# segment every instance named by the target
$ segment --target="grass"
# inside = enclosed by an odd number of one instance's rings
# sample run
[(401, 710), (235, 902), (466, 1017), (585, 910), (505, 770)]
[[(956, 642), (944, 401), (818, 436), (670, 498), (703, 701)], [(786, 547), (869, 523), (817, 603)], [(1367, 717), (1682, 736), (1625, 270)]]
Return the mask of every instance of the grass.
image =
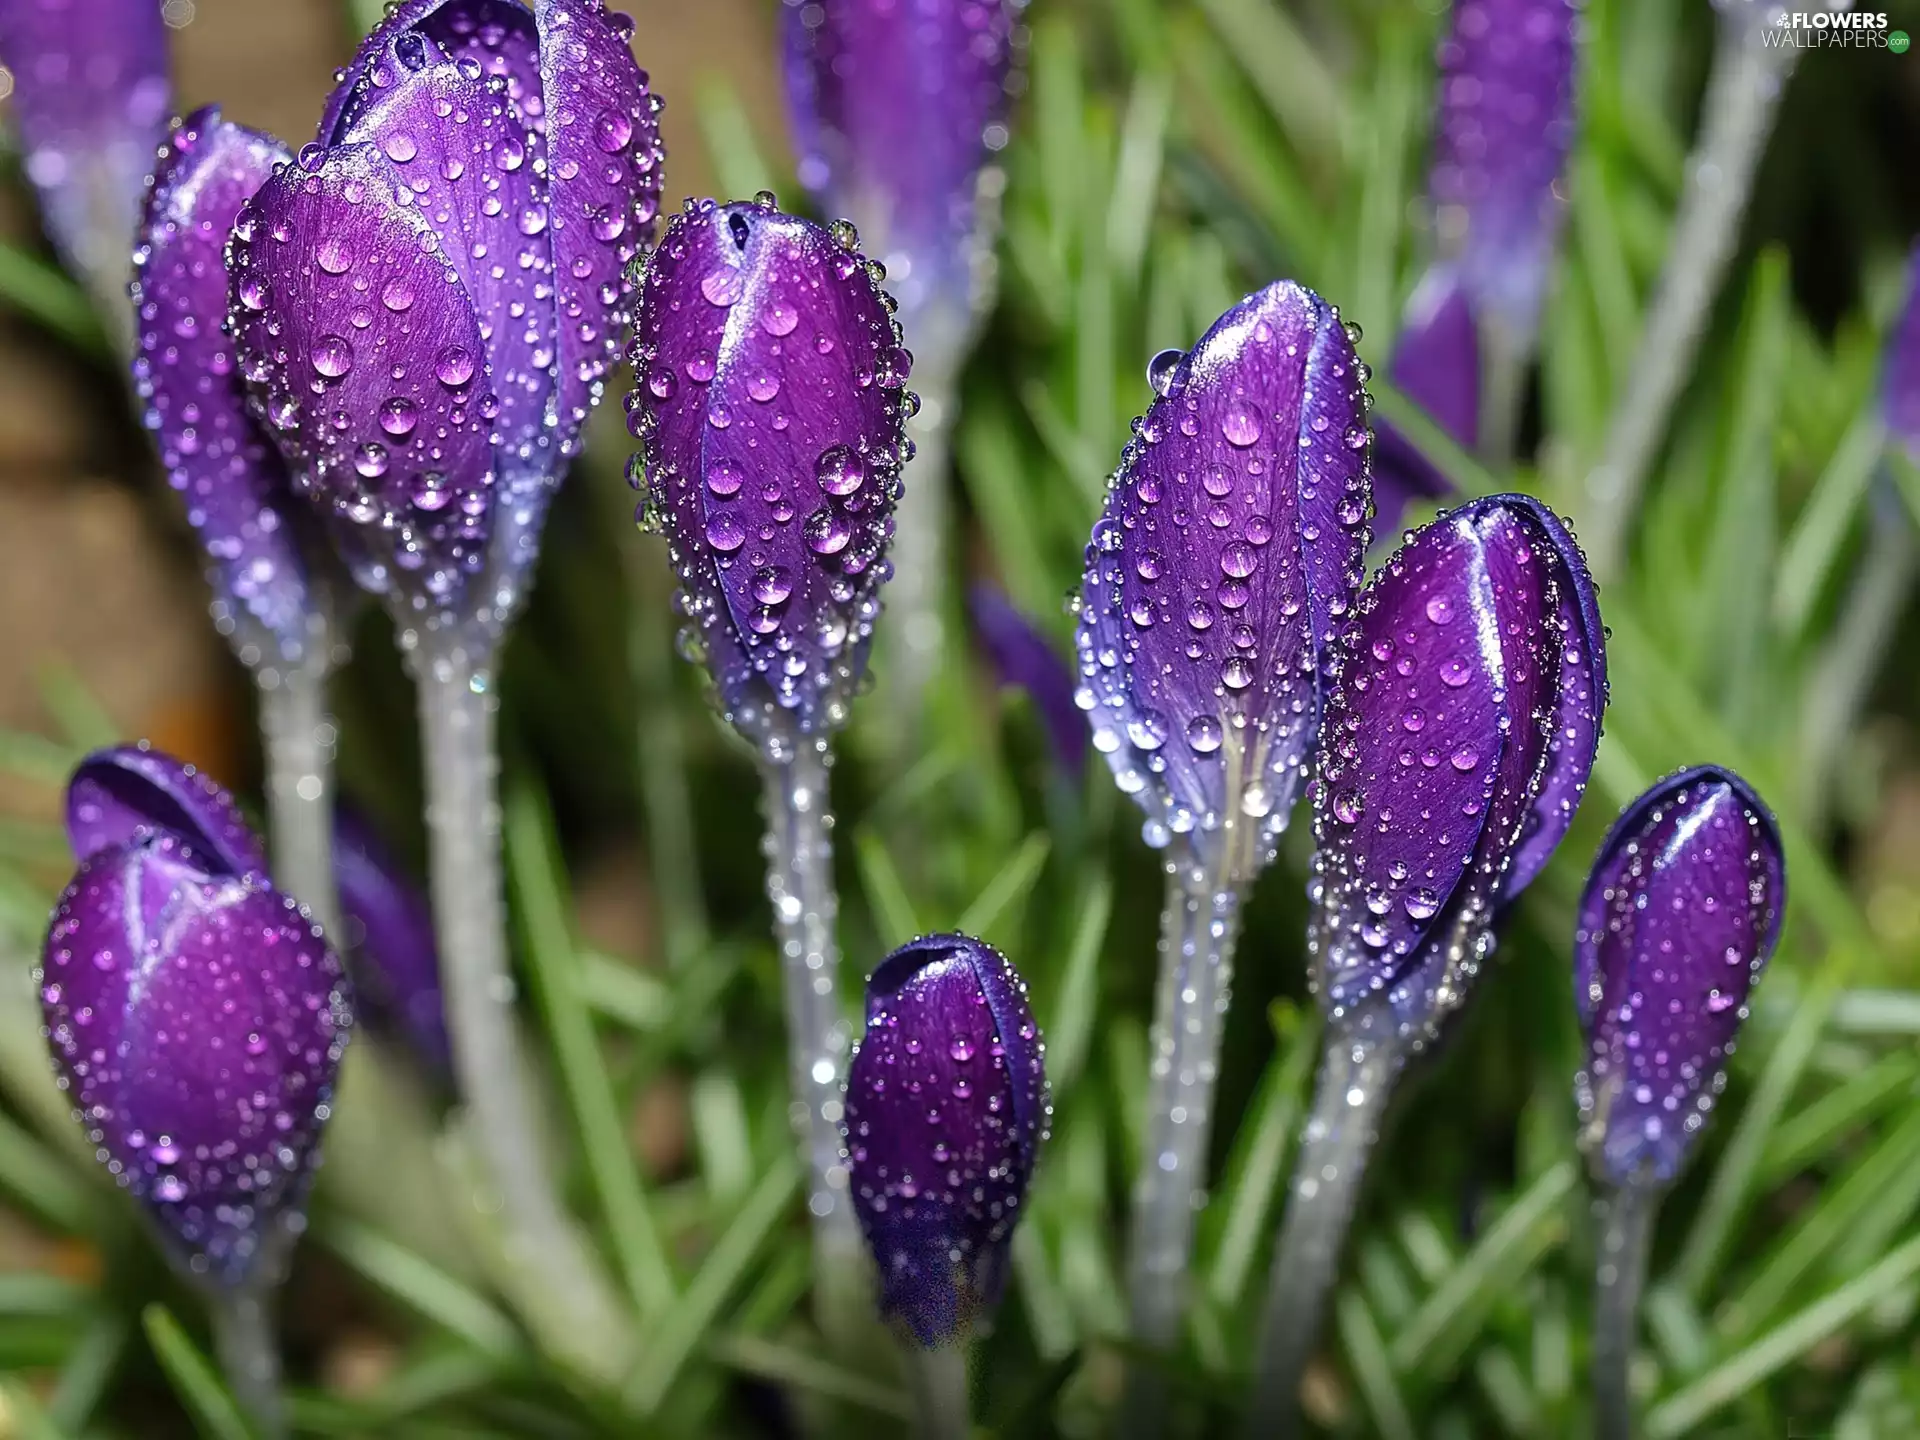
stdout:
[[(1872, 52), (1810, 52), (1787, 100), (1750, 225), (1638, 514), (1626, 569), (1604, 589), (1614, 688), (1597, 778), (1572, 835), (1511, 922), (1457, 1034), (1398, 1101), (1371, 1177), (1309, 1397), (1314, 1423), (1337, 1436), (1577, 1437), (1584, 1433), (1593, 1224), (1571, 1138), (1576, 1043), (1567, 975), (1572, 903), (1605, 823), (1643, 784), (1680, 763), (1712, 759), (1741, 768), (1777, 807), (1792, 853), (1789, 921), (1708, 1135), (1660, 1215), (1638, 1368), (1649, 1437), (1920, 1430), (1920, 1131), (1920, 864), (1902, 797), (1920, 772), (1912, 626), (1897, 631), (1878, 687), (1825, 773), (1806, 775), (1803, 691), (1837, 640), (1880, 446), (1873, 387), (1908, 231), (1881, 119), (1901, 61)], [(817, 1433), (896, 1432), (905, 1393), (884, 1352), (833, 1356), (803, 1320), (807, 1271), (749, 765), (664, 648), (658, 543), (626, 532), (617, 423), (560, 500), (537, 595), (505, 662), (506, 818), (515, 946), (574, 1209), (628, 1293), (644, 1346), (621, 1388), (599, 1393), (536, 1355), (487, 1279), (481, 1240), (413, 1193), (383, 1197), (378, 1145), (351, 1147), (322, 1187), (287, 1309), (301, 1313), (289, 1406), (301, 1434), (434, 1436), (771, 1435), (772, 1396)], [(1430, 241), (1418, 223), (1436, 5), (1259, 0), (1060, 0), (1033, 7), (1030, 84), (1008, 152), (999, 302), (965, 381), (955, 452), (970, 570), (993, 576), (1068, 653), (1067, 593), (1155, 350), (1188, 344), (1241, 292), (1283, 274), (1321, 290), (1365, 329), (1376, 405), (1468, 493), (1531, 489), (1575, 520), (1664, 254), (1710, 32), (1667, 0), (1590, 0), (1571, 206), (1518, 468), (1493, 472), (1449, 442), (1384, 378), (1391, 338)], [(1111, 1427), (1123, 1351), (1119, 1253), (1139, 1125), (1159, 878), (1131, 811), (1098, 763), (1080, 786), (1057, 773), (1028, 702), (997, 698), (977, 656), (957, 652), (934, 698), (927, 751), (902, 775), (885, 770), (859, 705), (836, 772), (843, 946), (856, 973), (921, 928), (979, 927), (1022, 968), (1050, 1037), (1056, 1113), (996, 1325), (977, 1343), (977, 1423), (997, 1437), (1095, 1436)], [(0, 1216), (61, 1259), (0, 1277), (0, 1402), (21, 1437), (240, 1436), (189, 1292), (170, 1283), (79, 1146), (46, 1074), (24, 969), (65, 866), (53, 831), (0, 822), (0, 1148)], [(1301, 971), (1305, 837), (1297, 834), (1250, 904), (1217, 1108), (1213, 1191), (1200, 1225), (1189, 1341), (1171, 1363), (1183, 1435), (1231, 1433), (1289, 1155), (1318, 1043)], [(369, 623), (339, 694), (345, 775), (406, 846), (418, 844), (414, 763), (381, 737), (407, 733), (408, 698), (380, 624)], [(82, 748), (122, 731), (66, 672), (46, 676), (47, 734), (0, 733), (0, 768), (23, 793), (50, 793)], [(582, 937), (594, 866), (638, 838), (653, 860), (625, 880), (690, 876), (624, 952)], [(788, 161), (721, 78), (687, 96), (715, 172), (742, 192), (782, 180)], [(84, 350), (98, 343), (65, 284), (24, 257), (0, 268), (0, 297)], [(342, 1387), (337, 1360), (371, 1333), (384, 1359), (377, 1383)], [(693, 1134), (637, 1165), (635, 1115)], [(449, 1160), (437, 1151), (404, 1172), (428, 1186)], [(649, 742), (672, 733), (666, 774)]]

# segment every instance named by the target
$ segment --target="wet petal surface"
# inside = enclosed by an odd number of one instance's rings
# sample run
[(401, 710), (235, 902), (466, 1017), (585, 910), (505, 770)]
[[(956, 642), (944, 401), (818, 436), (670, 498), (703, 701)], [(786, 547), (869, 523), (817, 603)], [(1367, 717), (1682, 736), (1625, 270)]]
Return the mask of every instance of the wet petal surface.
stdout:
[(165, 830), (193, 848), (197, 864), (209, 874), (232, 878), (266, 869), (265, 851), (229, 793), (197, 768), (144, 745), (116, 747), (91, 753), (78, 765), (68, 785), (66, 821), (72, 851), (78, 860), (134, 841), (147, 834)]

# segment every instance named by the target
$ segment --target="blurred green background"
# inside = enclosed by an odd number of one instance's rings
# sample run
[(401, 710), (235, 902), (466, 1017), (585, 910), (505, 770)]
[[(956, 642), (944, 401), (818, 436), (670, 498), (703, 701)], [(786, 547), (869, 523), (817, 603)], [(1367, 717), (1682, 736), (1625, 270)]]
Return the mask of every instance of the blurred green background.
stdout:
[[(1872, 491), (1877, 370), (1919, 218), (1920, 56), (1809, 51), (1780, 111), (1734, 260), (1642, 503), (1626, 569), (1603, 587), (1614, 691), (1594, 787), (1560, 856), (1508, 922), (1473, 1002), (1394, 1107), (1306, 1399), (1314, 1422), (1337, 1436), (1580, 1437), (1586, 1430), (1591, 1198), (1572, 1144), (1576, 1040), (1568, 972), (1573, 903), (1604, 825), (1654, 776), (1705, 759), (1741, 769), (1777, 809), (1790, 846), (1791, 915), (1713, 1125), (1661, 1216), (1638, 1372), (1649, 1436), (1920, 1435), (1920, 632), (1913, 623), (1915, 472)], [(904, 1397), (887, 1360), (828, 1357), (804, 1317), (807, 1270), (751, 764), (705, 712), (697, 676), (675, 658), (663, 548), (634, 530), (615, 405), (554, 511), (537, 593), (504, 662), (505, 799), (516, 946), (572, 1197), (620, 1274), (653, 1267), (667, 1283), (638, 1319), (646, 1351), (620, 1394), (583, 1393), (535, 1357), (489, 1287), (474, 1217), (450, 1212), (432, 1136), (435, 1096), (391, 1046), (355, 1041), (313, 1219), (283, 1310), (301, 1433), (427, 1437), (903, 1433)], [(1430, 239), (1421, 205), (1439, 0), (1033, 0), (1029, 76), (1007, 153), (999, 303), (966, 376), (953, 460), (965, 574), (995, 581), (1070, 653), (1065, 596), (1155, 350), (1188, 345), (1242, 292), (1286, 275), (1339, 303), (1380, 376)], [(232, 1435), (223, 1394), (195, 1357), (201, 1321), (88, 1160), (49, 1078), (27, 969), (70, 863), (54, 817), (66, 766), (93, 743), (146, 735), (244, 788), (258, 783), (246, 681), (206, 625), (196, 557), (85, 313), (48, 260), (17, 174), (0, 202), (0, 686), (0, 1437)], [(1104, 1433), (1124, 1354), (1118, 1247), (1141, 1121), (1159, 870), (1103, 768), (1063, 777), (1026, 698), (1004, 693), (964, 640), (941, 673), (923, 752), (897, 764), (860, 705), (834, 775), (844, 952), (855, 974), (920, 928), (970, 928), (1002, 946), (1028, 977), (1049, 1042), (1057, 1112), (997, 1324), (979, 1346), (977, 1423), (1005, 1437)], [(1534, 489), (1576, 523), (1663, 259), (1715, 35), (1705, 0), (1588, 0), (1570, 217), (1513, 476), (1453, 462), (1462, 486)], [(1184, 1434), (1228, 1434), (1318, 1035), (1302, 966), (1305, 818), (1256, 892), (1242, 943), (1188, 1336), (1175, 1376)], [(773, 6), (763, 0), (624, 0), (668, 114), (668, 197), (771, 189), (798, 203), (774, 76)], [(355, 31), (334, 0), (197, 0), (176, 36), (179, 109), (219, 98), (233, 119), (304, 137)], [(417, 862), (421, 843), (411, 698), (380, 615), (367, 615), (336, 693), (346, 788)], [(1920, 7), (1890, 5), (1894, 25), (1920, 32)]]

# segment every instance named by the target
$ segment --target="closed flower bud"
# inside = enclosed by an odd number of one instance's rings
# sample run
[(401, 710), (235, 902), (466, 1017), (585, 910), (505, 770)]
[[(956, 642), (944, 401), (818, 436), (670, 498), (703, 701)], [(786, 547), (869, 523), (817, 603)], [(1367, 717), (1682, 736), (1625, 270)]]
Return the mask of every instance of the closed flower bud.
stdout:
[(1574, 955), (1575, 1002), (1587, 1044), (1587, 1062), (1577, 1081), (1583, 1146), (1597, 1175), (1617, 1186), (1661, 1185), (1674, 1180), (1724, 1081), (1724, 1068), (1752, 990), (1776, 943), (1785, 903), (1785, 869), (1780, 839), (1770, 812), (1743, 780), (1723, 768), (1704, 766), (1679, 772), (1657, 784), (1625, 810), (1604, 841), (1581, 902)]
[(1590, 774), (1606, 692), (1602, 628), (1584, 558), (1562, 523), (1529, 496), (1505, 495), (1473, 501), (1423, 528), (1390, 560), (1361, 597), (1325, 726), (1315, 798), (1314, 918), (1308, 939), (1321, 1000), (1335, 1019), (1383, 1038), (1425, 1043), (1442, 1016), (1459, 1004), (1491, 942), (1493, 915), (1537, 874), (1564, 836)]
[[(1473, 451), (1478, 439), (1481, 390), (1479, 345), (1474, 318), (1464, 292), (1451, 270), (1431, 270), (1409, 302), (1390, 365), (1390, 377), (1401, 392), (1424, 408), (1431, 419), (1462, 447)], [(1376, 423), (1372, 462), (1376, 528), (1382, 532), (1396, 529), (1408, 504), (1419, 498), (1438, 499), (1450, 493), (1451, 485), (1437, 468), (1389, 422)]]
[(325, 939), (292, 899), (276, 891), (259, 864), (259, 842), (240, 825), (230, 798), (191, 769), (155, 752), (122, 749), (90, 757), (76, 773), (69, 797), (70, 832), (82, 864), (56, 907), (37, 976), (57, 1077), (110, 1172), (134, 1195), (190, 1270), (225, 1285), (243, 1284), (279, 1262), (278, 1238), (296, 1227), (350, 1025), (345, 978)]
[(969, 607), (980, 642), (1000, 687), (1026, 690), (1044, 723), (1055, 761), (1077, 782), (1083, 773), (1088, 745), (1087, 729), (1074, 702), (1074, 679), (1068, 664), (1046, 635), (999, 591), (985, 584), (976, 584), (969, 593)]
[(996, 1303), (1005, 1277), (1009, 1244), (1050, 1115), (1042, 1042), (1026, 998), (1026, 984), (999, 951), (969, 936), (950, 934), (919, 938), (890, 955), (868, 980), (865, 1032), (849, 1068), (844, 1122), (854, 1204), (879, 1271), (883, 1309), (926, 1347), (959, 1338), (973, 1318)]
[(334, 863), (344, 930), (337, 942), (353, 969), (356, 993), (364, 1016), (401, 1032), (426, 1064), (439, 1074), (451, 1074), (452, 1060), (433, 919), (427, 897), (381, 842), (374, 830), (354, 811), (343, 808), (336, 817)]
[(1334, 308), (1298, 285), (1280, 281), (1228, 310), (1186, 356), (1162, 355), (1149, 375), (1159, 395), (1129, 441), (1087, 550), (1078, 638), (1081, 706), (1120, 786), (1147, 811), (1146, 838), (1158, 847), (1183, 834), (1201, 851), (1230, 842), (1229, 874), (1243, 882), (1269, 860), (1296, 798), (1321, 718), (1324, 653), (1346, 620), (1360, 583), (1369, 505), (1364, 370)]
[(752, 203), (691, 202), (672, 223), (643, 275), (633, 354), (637, 383), (628, 407), (630, 427), (643, 446), (634, 471), (647, 485), (646, 519), (666, 532), (687, 622), (681, 648), (704, 658), (729, 721), (753, 737), (784, 723), (818, 737), (839, 725), (864, 666), (884, 580), (902, 467), (910, 451), (902, 427), (915, 402), (904, 387), (912, 360), (849, 226), (830, 231), (782, 213), (766, 195)]

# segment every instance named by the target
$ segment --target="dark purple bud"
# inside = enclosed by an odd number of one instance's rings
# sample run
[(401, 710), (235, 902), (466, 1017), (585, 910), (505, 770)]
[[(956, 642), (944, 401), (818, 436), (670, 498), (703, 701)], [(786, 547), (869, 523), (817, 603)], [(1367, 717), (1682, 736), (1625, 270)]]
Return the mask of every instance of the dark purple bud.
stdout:
[(1574, 89), (1578, 8), (1574, 0), (1457, 0), (1439, 54), (1440, 78), (1429, 184), (1440, 256), (1456, 264), (1476, 318), (1497, 323), (1519, 342), (1535, 334), (1557, 236), (1565, 211), (1565, 170), (1574, 135)]
[(48, 231), (68, 266), (87, 280), (101, 301), (123, 293), (144, 186), (166, 125), (169, 106), (168, 45), (159, 0), (0, 0), (0, 60), (12, 73), (11, 108), (25, 156), (25, 171), (37, 191)]
[(1151, 377), (1159, 394), (1127, 446), (1088, 546), (1079, 631), (1079, 705), (1089, 712), (1094, 747), (1106, 755), (1119, 785), (1147, 811), (1146, 839), (1156, 847), (1189, 833), (1200, 846), (1232, 845), (1232, 872), (1244, 880), (1269, 860), (1296, 798), (1321, 717), (1324, 654), (1345, 621), (1361, 579), (1369, 500), (1363, 368), (1333, 306), (1292, 282), (1279, 282), (1235, 305), (1179, 363), (1157, 362)]
[(141, 221), (133, 290), (137, 332), (133, 374), (164, 466), (210, 559), (217, 616), (239, 625), (243, 646), (270, 643), (280, 659), (297, 664), (309, 642), (309, 616), (314, 605), (301, 531), (310, 521), (294, 496), (284, 461), (250, 412), (225, 325), (229, 295), (223, 253), (240, 208), (291, 154), (272, 138), (222, 120), (217, 107), (206, 107), (179, 123), (162, 147)]
[(1576, 1006), (1588, 1045), (1587, 1063), (1577, 1082), (1584, 1146), (1596, 1173), (1613, 1185), (1666, 1184), (1676, 1177), (1724, 1082), (1724, 1067), (1753, 989), (1776, 944), (1785, 902), (1785, 867), (1780, 839), (1771, 813), (1741, 778), (1718, 767), (1702, 765), (1661, 780), (1622, 814), (1603, 843), (1582, 899), (1574, 952)]
[(980, 295), (979, 275), (991, 242), (991, 202), (983, 197), (982, 174), (1008, 139), (1006, 116), (1023, 0), (787, 0), (783, 12), (785, 77), (790, 111), (801, 154), (799, 179), (827, 214), (850, 217), (884, 267), (907, 313), (914, 344), (943, 353), (963, 334)]
[(645, 248), (658, 207), (661, 155), (653, 96), (628, 47), (632, 25), (590, 0), (408, 0), (371, 33), (329, 102), (316, 145), (266, 187), (244, 217), (234, 245), (234, 309), (249, 383), (300, 477), (332, 520), (363, 587), (394, 596), (402, 613), (469, 620), (483, 644), (497, 640), (523, 595), (548, 502), (618, 353), (633, 299), (625, 268)]
[(868, 980), (865, 1031), (850, 1063), (844, 1125), (856, 1208), (880, 1275), (883, 1313), (899, 1320), (921, 1345), (931, 1347), (960, 1337), (977, 1313), (996, 1305), (1004, 1279), (1009, 1243), (1051, 1112), (1043, 1061), (1044, 1045), (1027, 1002), (1025, 982), (998, 950), (963, 934), (919, 938), (888, 956)]
[(1529, 496), (1503, 495), (1472, 501), (1418, 531), (1371, 582), (1342, 641), (1345, 652), (1326, 723), (1315, 793), (1315, 917), (1308, 936), (1319, 993), (1334, 1020), (1423, 1044), (1441, 1016), (1457, 1005), (1491, 945), (1494, 914), (1538, 871), (1565, 833), (1590, 771), (1605, 694), (1602, 640), (1584, 559), (1563, 525)]
[[(1411, 297), (1390, 365), (1391, 378), (1402, 393), (1420, 405), (1442, 429), (1467, 450), (1475, 448), (1479, 426), (1480, 384), (1478, 335), (1465, 294), (1450, 270), (1431, 270)], [(1372, 467), (1376, 531), (1389, 532), (1397, 529), (1407, 505), (1416, 498), (1437, 499), (1450, 494), (1451, 486), (1439, 470), (1390, 424), (1382, 420), (1376, 425)]]
[(1903, 308), (1885, 352), (1882, 379), (1882, 419), (1890, 435), (1910, 457), (1920, 461), (1920, 244), (1916, 244), (1909, 258), (1907, 291)]
[(1002, 688), (1021, 688), (1030, 695), (1044, 723), (1057, 762), (1077, 781), (1083, 772), (1088, 744), (1087, 728), (1074, 700), (1074, 679), (1066, 660), (1034, 623), (997, 590), (985, 584), (975, 584), (969, 593), (969, 603), (979, 639)]
[(904, 388), (912, 360), (850, 229), (828, 230), (776, 211), (769, 196), (753, 203), (688, 202), (645, 269), (635, 331), (636, 387), (627, 404), (649, 495), (644, 522), (666, 531), (688, 621), (682, 648), (702, 653), (730, 721), (755, 735), (782, 709), (805, 734), (837, 727), (863, 668), (884, 582), (901, 466), (911, 452), (902, 425), (917, 403)]
[[(115, 1179), (133, 1194), (192, 1271), (223, 1284), (240, 1284), (279, 1259), (273, 1237), (296, 1225), (350, 1026), (345, 978), (316, 926), (256, 868), (236, 874), (233, 857), (259, 851), (257, 841), (219, 848), (233, 803), (166, 756), (110, 751), (83, 766), (69, 801), (77, 838), (105, 842), (86, 856), (54, 912), (37, 978), (58, 1081)], [(152, 783), (144, 813), (138, 786)]]
[(401, 1030), (423, 1060), (441, 1074), (452, 1072), (432, 913), (426, 898), (366, 823), (349, 809), (336, 814), (334, 865), (345, 932), (338, 941), (353, 969), (356, 991), (365, 1017)]
[(73, 853), (80, 858), (134, 842), (159, 831), (173, 834), (194, 849), (198, 865), (209, 872), (232, 878), (267, 870), (265, 852), (229, 793), (203, 772), (143, 743), (95, 751), (80, 762), (68, 783), (66, 824)]

